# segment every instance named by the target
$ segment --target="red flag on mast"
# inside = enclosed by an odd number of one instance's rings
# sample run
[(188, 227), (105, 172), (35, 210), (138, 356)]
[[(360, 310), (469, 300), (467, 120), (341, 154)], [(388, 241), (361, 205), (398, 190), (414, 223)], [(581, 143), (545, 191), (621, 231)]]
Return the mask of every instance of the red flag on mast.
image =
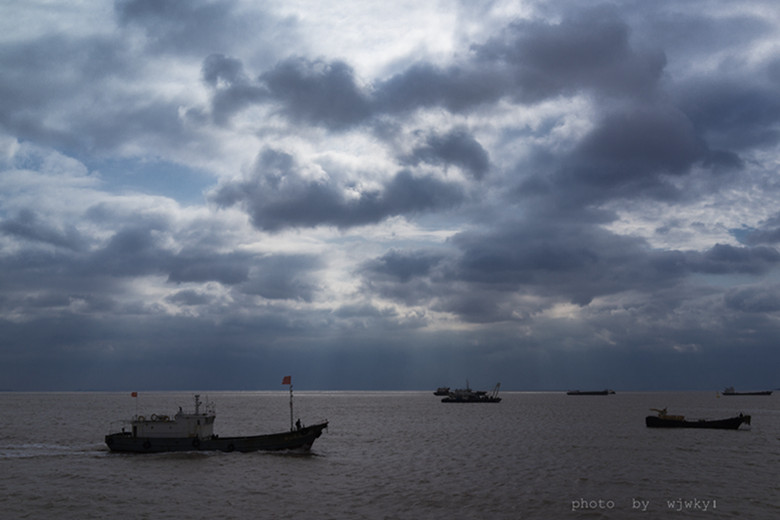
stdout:
[(291, 376), (287, 375), (289, 376), (284, 376), (282, 383), (284, 385), (290, 385), (291, 383)]

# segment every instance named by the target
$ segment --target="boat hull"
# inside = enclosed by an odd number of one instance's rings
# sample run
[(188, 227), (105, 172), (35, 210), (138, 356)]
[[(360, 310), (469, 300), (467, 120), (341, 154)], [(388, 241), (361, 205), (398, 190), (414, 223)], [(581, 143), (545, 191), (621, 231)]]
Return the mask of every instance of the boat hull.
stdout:
[(646, 426), (657, 428), (690, 428), (713, 429), (738, 429), (742, 423), (750, 424), (750, 415), (741, 415), (735, 417), (717, 420), (689, 420), (651, 416), (646, 416)]
[(441, 402), (446, 403), (497, 403), (501, 401), (501, 398), (497, 397), (482, 397), (468, 398), (454, 397), (450, 396), (442, 399)]
[(213, 436), (208, 438), (186, 437), (135, 437), (127, 432), (123, 432), (106, 435), (105, 441), (110, 450), (115, 452), (136, 453), (152, 453), (194, 451), (250, 452), (259, 451), (280, 451), (285, 450), (308, 451), (316, 439), (320, 437), (324, 428), (328, 425), (327, 421), (322, 423), (287, 432), (252, 436), (226, 437)]
[(768, 396), (772, 395), (772, 391), (757, 391), (755, 392), (724, 392), (720, 395), (727, 396)]

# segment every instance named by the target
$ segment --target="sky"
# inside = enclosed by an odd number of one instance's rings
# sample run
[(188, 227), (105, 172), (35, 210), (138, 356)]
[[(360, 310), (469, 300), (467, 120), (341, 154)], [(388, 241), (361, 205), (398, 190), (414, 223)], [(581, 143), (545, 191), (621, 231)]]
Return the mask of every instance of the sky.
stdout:
[(774, 1), (474, 1), (134, 0), (0, 0), (0, 390), (278, 390), (285, 374), (299, 390), (426, 390), (441, 386), (526, 390), (613, 389), (626, 391), (760, 389), (780, 387), (780, 14)]

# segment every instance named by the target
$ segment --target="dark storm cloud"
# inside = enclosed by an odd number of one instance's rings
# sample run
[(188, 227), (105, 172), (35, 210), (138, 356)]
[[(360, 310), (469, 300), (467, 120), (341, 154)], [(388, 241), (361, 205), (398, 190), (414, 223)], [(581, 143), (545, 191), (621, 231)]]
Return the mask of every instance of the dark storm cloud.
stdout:
[(183, 251), (170, 261), (168, 281), (177, 283), (188, 282), (198, 282), (217, 281), (224, 285), (234, 285), (246, 281), (249, 276), (250, 261), (246, 255), (233, 253), (229, 254), (215, 254), (209, 251)]
[[(780, 253), (771, 247), (737, 247), (719, 244), (705, 251), (652, 251), (643, 240), (619, 235), (584, 224), (565, 222), (530, 226), (515, 222), (489, 232), (463, 232), (452, 238), (459, 255), (449, 259), (421, 251), (393, 251), (366, 264), (361, 274), (367, 287), (384, 297), (408, 304), (426, 303), (438, 309), (454, 313), (469, 321), (484, 323), (517, 319), (517, 316), (543, 308), (543, 303), (524, 309), (511, 302), (516, 295), (527, 295), (550, 301), (566, 301), (585, 307), (595, 298), (632, 291), (641, 294), (659, 294), (682, 284), (691, 274), (726, 275), (764, 275), (780, 265)], [(668, 305), (677, 305), (676, 299), (668, 299)], [(736, 306), (736, 295), (727, 300)]]
[[(0, 70), (5, 71), (0, 77), (0, 127), (30, 141), (69, 148), (92, 137), (79, 135), (70, 128), (61, 126), (51, 121), (51, 114), (63, 110), (63, 100), (74, 100), (85, 91), (92, 92), (94, 85), (113, 75), (123, 76), (122, 68), (130, 65), (114, 41), (98, 38), (76, 39), (57, 34), (53, 34), (31, 41), (14, 42), (0, 45)], [(89, 78), (92, 83), (85, 83), (84, 78)]]
[(476, 180), (482, 179), (487, 173), (490, 167), (488, 154), (478, 141), (465, 129), (460, 128), (452, 130), (444, 135), (440, 135), (435, 133), (427, 137), (424, 145), (415, 148), (410, 157), (406, 159), (410, 165), (424, 162), (436, 165), (452, 165), (460, 168)]
[[(190, 128), (182, 124), (179, 112), (184, 106), (191, 120), (197, 122), (198, 108), (193, 108), (183, 92), (175, 94), (157, 92), (152, 84), (167, 81), (166, 74), (179, 74), (181, 70), (162, 68), (153, 72), (148, 69), (163, 53), (180, 65), (220, 52), (228, 52), (252, 35), (285, 31), (287, 22), (274, 17), (272, 25), (262, 15), (251, 21), (234, 12), (235, 2), (120, 1), (114, 5), (120, 29), (105, 36), (82, 36), (76, 31), (50, 31), (44, 35), (27, 39), (12, 39), (0, 45), (0, 120), (0, 127), (22, 139), (50, 146), (79, 155), (109, 153), (132, 143), (142, 143), (145, 148), (182, 147), (198, 139), (199, 124)], [(229, 94), (221, 91), (215, 98), (215, 118), (218, 122), (241, 107), (258, 101), (257, 87), (235, 81)], [(147, 36), (144, 49), (135, 44), (134, 28)], [(263, 56), (276, 62), (274, 46), (268, 43)], [(287, 40), (284, 36), (276, 39), (278, 45)], [(171, 83), (181, 80), (179, 76), (170, 78)], [(159, 75), (149, 83), (150, 73)]]
[(259, 79), (261, 83), (267, 86), (271, 95), (282, 104), (284, 113), (292, 120), (298, 122), (312, 122), (338, 130), (363, 122), (370, 113), (369, 102), (356, 84), (353, 69), (345, 63), (340, 61), (325, 62), (321, 60), (290, 59), (280, 63), (272, 70), (262, 74)]
[(466, 63), (462, 65), (454, 65), (443, 68), (427, 63), (418, 63), (388, 79), (377, 84), (375, 95), (377, 112), (392, 114), (403, 113), (421, 108), (442, 107), (455, 113), (463, 112), (485, 103), (496, 101), (506, 94), (507, 81), (501, 72), (491, 67), (481, 67), (477, 64)]
[(355, 199), (344, 194), (347, 188), (330, 179), (307, 179), (301, 173), (293, 157), (286, 153), (268, 149), (261, 153), (254, 171), (248, 180), (225, 183), (211, 195), (211, 200), (224, 207), (240, 204), (251, 215), (253, 224), (260, 229), (275, 231), (288, 227), (311, 227), (321, 225), (344, 227), (376, 223), (390, 216), (414, 214), (452, 207), (463, 201), (464, 196), (460, 187), (453, 183), (447, 183), (429, 176), (416, 177), (406, 171), (400, 171), (387, 181), (381, 190), (360, 192)]
[(142, 74), (143, 62), (116, 41), (97, 37), (77, 38), (54, 34), (34, 40), (0, 46), (0, 69), (10, 72), (0, 75), (0, 127), (22, 139), (68, 151), (76, 155), (108, 153), (135, 141), (153, 142), (157, 145), (179, 146), (196, 136), (180, 120), (178, 103), (150, 93), (126, 88), (106, 88), (106, 85), (134, 85)]
[(26, 241), (42, 243), (77, 251), (84, 249), (86, 241), (75, 227), (71, 225), (61, 229), (41, 220), (33, 210), (23, 210), (14, 218), (0, 221), (0, 232)]
[(618, 197), (629, 198), (639, 196), (664, 199), (676, 198), (677, 192), (664, 176), (678, 176), (687, 173), (693, 164), (705, 156), (706, 150), (703, 144), (698, 138), (690, 121), (681, 113), (670, 107), (638, 108), (608, 115), (588, 134), (584, 137), (559, 171), (556, 181), (556, 194), (571, 200), (581, 200), (586, 203)]
[(86, 261), (85, 268), (89, 272), (117, 277), (125, 277), (164, 273), (164, 266), (169, 259), (169, 255), (161, 248), (161, 238), (155, 229), (144, 227), (129, 227), (118, 231), (108, 240), (104, 247), (95, 251)]
[(192, 306), (205, 305), (213, 301), (210, 297), (194, 290), (181, 290), (165, 298), (166, 300), (177, 305)]
[(650, 199), (672, 202), (698, 197), (698, 193), (683, 192), (674, 180), (689, 175), (695, 166), (703, 166), (711, 179), (713, 188), (718, 185), (715, 181), (722, 172), (736, 172), (743, 167), (743, 161), (733, 152), (710, 149), (685, 113), (667, 104), (656, 105), (631, 107), (608, 113), (596, 123), (593, 129), (584, 136), (569, 154), (559, 158), (542, 157), (546, 167), (522, 180), (519, 192), (521, 197), (541, 198), (551, 205), (570, 212), (615, 199)]
[(776, 244), (780, 243), (780, 212), (760, 224), (763, 224), (758, 228), (746, 230), (740, 230), (738, 236), (742, 237), (741, 241), (749, 245), (768, 244)]
[(657, 50), (635, 50), (629, 40), (630, 29), (610, 6), (593, 9), (576, 10), (574, 14), (565, 15), (560, 23), (525, 21), (513, 23), (502, 34), (481, 45), (475, 45), (476, 59), (481, 62), (487, 61), (497, 67), (505, 67), (514, 87), (513, 97), (524, 102), (535, 102), (561, 95), (573, 94), (580, 89), (588, 89), (606, 95), (647, 95), (653, 92), (666, 62), (664, 54)]
[(778, 142), (780, 135), (780, 95), (776, 81), (761, 77), (764, 71), (751, 71), (757, 76), (752, 82), (745, 82), (744, 77), (734, 78), (727, 77), (717, 82), (710, 81), (706, 78), (701, 78), (682, 85), (677, 95), (680, 108), (688, 115), (702, 137), (714, 146), (737, 151), (768, 146)]
[(775, 313), (780, 311), (780, 287), (776, 283), (771, 285), (752, 286), (735, 288), (727, 291), (724, 297), (726, 306), (730, 309), (748, 313)]
[[(6, 236), (20, 240), (16, 252), (0, 257), (0, 284), (4, 289), (0, 302), (0, 315), (23, 314), (29, 318), (77, 313), (129, 313), (142, 315), (154, 311), (142, 305), (124, 302), (128, 291), (122, 286), (140, 277), (155, 276), (163, 277), (170, 288), (183, 284), (198, 287), (206, 283), (215, 282), (246, 295), (259, 296), (267, 300), (291, 300), (312, 301), (320, 289), (313, 272), (321, 268), (319, 260), (307, 255), (254, 255), (233, 251), (219, 253), (210, 246), (218, 241), (202, 240), (203, 244), (174, 250), (169, 247), (171, 230), (160, 220), (145, 224), (131, 225), (117, 232), (99, 247), (74, 249), (56, 233), (52, 238), (38, 231), (31, 237), (28, 228), (19, 233), (16, 223), (8, 227), (14, 232)], [(205, 292), (193, 288), (174, 293), (165, 300), (175, 305), (205, 305), (211, 301)], [(62, 247), (57, 253), (41, 248), (41, 244)], [(51, 234), (47, 227), (38, 223), (37, 228)]]
[[(366, 123), (377, 115), (401, 115), (418, 109), (442, 107), (454, 113), (467, 112), (505, 97), (525, 103), (534, 103), (563, 95), (572, 95), (583, 89), (607, 95), (646, 96), (653, 92), (665, 64), (664, 55), (657, 51), (637, 51), (630, 46), (628, 26), (609, 9), (597, 9), (564, 19), (561, 23), (525, 22), (512, 24), (496, 37), (483, 44), (475, 44), (470, 54), (458, 63), (444, 67), (421, 61), (387, 79), (377, 81), (370, 85), (359, 86), (352, 67), (342, 61), (310, 60), (303, 58), (290, 58), (279, 63), (275, 68), (261, 74), (251, 87), (269, 91), (268, 99), (254, 98), (258, 102), (274, 102), (292, 121), (318, 124), (337, 131)], [(240, 64), (231, 63), (231, 70), (240, 69)], [(240, 89), (233, 95), (241, 96)]]
[(775, 248), (762, 246), (752, 247), (738, 247), (722, 244), (717, 244), (708, 250), (701, 253), (692, 254), (694, 257), (691, 262), (692, 269), (697, 272), (716, 274), (729, 274), (740, 273), (761, 274), (766, 272), (780, 264), (780, 253)]
[[(592, 371), (628, 387), (695, 386), (687, 376), (707, 362), (709, 380), (733, 374), (734, 357), (745, 360), (738, 376), (751, 381), (776, 359), (780, 218), (762, 206), (773, 200), (780, 109), (780, 61), (768, 51), (776, 46), (775, 21), (752, 14), (770, 2), (716, 10), (679, 2), (619, 2), (593, 7), (574, 1), (538, 2), (511, 21), (494, 4), (459, 6), (450, 24), (427, 27), (426, 38), (387, 43), (387, 33), (351, 49), (369, 31), (358, 11), (332, 28), (333, 6), (250, 2), (117, 0), (112, 14), (73, 3), (72, 18), (31, 22), (0, 42), (0, 369), (4, 385), (35, 387), (62, 373), (61, 386), (136, 384), (179, 387), (248, 385), (295, 365), (321, 388), (424, 386), (436, 377), (501, 376), (514, 387), (552, 388)], [(196, 168), (211, 179), (194, 189), (189, 176)], [(208, 204), (183, 198), (184, 191), (206, 193)], [(108, 25), (97, 29), (85, 22), (96, 17)]]
[(227, 286), (239, 284), (248, 280), (250, 269), (254, 261), (251, 256), (240, 252), (216, 253), (209, 247), (185, 247), (178, 251), (172, 251), (165, 245), (166, 237), (170, 230), (164, 225), (131, 227), (121, 230), (109, 239), (104, 247), (93, 252), (84, 261), (88, 272), (113, 277), (128, 277), (154, 274), (167, 275), (167, 281), (171, 283), (204, 282), (215, 281)]
[(309, 255), (290, 255), (280, 254), (272, 256), (260, 258), (253, 261), (253, 272), (251, 281), (241, 287), (241, 291), (247, 294), (254, 294), (270, 300), (298, 300), (310, 302), (320, 289), (312, 272), (322, 267), (320, 262), (316, 257)]
[(430, 253), (418, 251), (406, 251), (392, 250), (384, 255), (365, 264), (363, 270), (369, 272), (372, 278), (381, 277), (399, 281), (406, 282), (414, 278), (428, 275), (435, 266), (441, 262), (442, 258), (441, 254)]
[(354, 76), (354, 70), (347, 64), (340, 61), (310, 60), (303, 58), (289, 58), (277, 63), (275, 67), (261, 74), (255, 79), (248, 79), (243, 70), (243, 64), (240, 60), (222, 55), (210, 55), (204, 62), (202, 68), (204, 82), (214, 90), (210, 108), (217, 121), (223, 122), (246, 106), (265, 103), (274, 105), (277, 111), (293, 122), (318, 125), (337, 131), (363, 124), (370, 119), (372, 110), (369, 97), (358, 85)]
[(179, 2), (175, 0), (116, 0), (114, 4), (116, 14), (120, 25), (132, 25), (141, 28), (147, 36), (149, 43), (155, 51), (183, 53), (198, 55), (229, 47), (235, 38), (248, 34), (250, 27), (247, 21), (238, 16), (234, 15), (235, 3), (231, 1), (207, 2)]
[(202, 79), (213, 91), (211, 103), (211, 112), (215, 121), (220, 124), (226, 123), (230, 117), (245, 107), (262, 101), (268, 98), (269, 94), (266, 88), (253, 84), (244, 71), (243, 64), (240, 60), (220, 54), (212, 54), (205, 59), (202, 66)]
[(243, 69), (243, 65), (240, 60), (220, 54), (212, 54), (205, 59), (202, 66), (202, 76), (205, 83), (214, 88), (218, 86), (221, 81), (228, 85), (248, 81)]
[[(631, 289), (642, 288), (662, 280), (647, 262), (646, 246), (642, 240), (617, 235), (586, 225), (573, 222), (528, 224), (517, 222), (487, 232), (463, 232), (452, 238), (461, 253), (447, 274), (449, 278), (487, 288), (492, 287), (500, 292), (517, 290), (549, 296), (554, 295), (580, 305), (586, 305), (595, 297)], [(667, 277), (663, 283), (671, 282)]]

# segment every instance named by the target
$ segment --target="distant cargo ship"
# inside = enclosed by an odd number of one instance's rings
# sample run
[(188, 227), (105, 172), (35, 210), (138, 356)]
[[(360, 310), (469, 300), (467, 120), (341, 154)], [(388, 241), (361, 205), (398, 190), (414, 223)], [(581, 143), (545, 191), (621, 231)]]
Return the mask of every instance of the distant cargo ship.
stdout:
[(722, 395), (727, 396), (768, 396), (772, 394), (771, 390), (764, 391), (742, 392), (736, 392), (734, 387), (727, 387), (722, 393)]
[(608, 395), (615, 394), (614, 390), (604, 389), (606, 390), (588, 391), (584, 391), (576, 390), (567, 392), (567, 395)]

